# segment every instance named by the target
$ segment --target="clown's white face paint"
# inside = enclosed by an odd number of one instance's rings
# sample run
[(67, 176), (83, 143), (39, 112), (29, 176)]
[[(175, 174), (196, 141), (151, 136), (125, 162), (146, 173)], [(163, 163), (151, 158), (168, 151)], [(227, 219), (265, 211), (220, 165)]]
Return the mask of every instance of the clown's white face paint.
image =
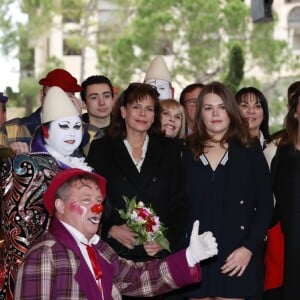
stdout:
[(49, 133), (49, 137), (45, 138), (45, 142), (52, 148), (58, 152), (63, 155), (71, 155), (79, 146), (82, 140), (82, 124), (81, 120), (79, 116), (71, 116), (52, 121), (50, 124)]
[(153, 79), (149, 79), (144, 82), (148, 84), (149, 84), (155, 87), (156, 87), (157, 90), (159, 94), (159, 98), (160, 100), (171, 99), (172, 97), (172, 90), (170, 82), (166, 81), (167, 80)]

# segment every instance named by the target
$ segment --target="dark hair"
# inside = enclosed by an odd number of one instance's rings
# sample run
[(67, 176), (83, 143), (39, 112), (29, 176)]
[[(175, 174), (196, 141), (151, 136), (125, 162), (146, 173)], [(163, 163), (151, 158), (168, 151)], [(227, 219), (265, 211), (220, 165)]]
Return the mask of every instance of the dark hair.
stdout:
[(251, 86), (252, 87), (244, 87), (239, 90), (235, 95), (235, 98), (238, 104), (239, 104), (244, 101), (247, 97), (247, 96), (251, 94), (255, 96), (257, 101), (262, 105), (263, 113), (263, 119), (261, 124), (260, 125), (260, 129), (264, 136), (264, 137), (267, 141), (270, 140), (269, 123), (269, 114), (268, 103), (266, 98), (262, 92), (256, 88)]
[(296, 91), (300, 89), (300, 81), (296, 81), (292, 83), (291, 83), (288, 88), (287, 91), (288, 107), (291, 103), (291, 99), (293, 95)]
[(130, 83), (128, 87), (121, 93), (116, 102), (112, 115), (112, 119), (111, 124), (108, 129), (108, 135), (109, 135), (115, 138), (126, 138), (127, 135), (125, 122), (121, 114), (121, 107), (123, 106), (125, 107), (129, 104), (141, 101), (148, 96), (152, 98), (154, 102), (154, 121), (149, 130), (148, 129), (148, 134), (155, 135), (162, 135), (161, 129), (160, 116), (161, 109), (159, 101), (159, 94), (156, 89), (156, 88), (149, 84), (143, 83)]
[(185, 87), (182, 91), (180, 95), (179, 101), (181, 105), (184, 105), (184, 100), (185, 94), (189, 93), (196, 89), (196, 88), (200, 88), (202, 89), (205, 85), (201, 83), (192, 83), (194, 84), (190, 84)]
[(86, 94), (87, 88), (89, 85), (98, 84), (107, 84), (109, 87), (112, 94), (112, 98), (114, 96), (113, 87), (111, 81), (106, 76), (100, 75), (94, 75), (87, 78), (87, 79), (82, 82), (81, 86), (82, 90), (81, 90), (80, 94), (82, 101), (86, 102)]
[(297, 90), (291, 97), (290, 102), (289, 109), (285, 117), (284, 122), (285, 126), (285, 130), (282, 131), (280, 136), (279, 137), (279, 141), (278, 145), (280, 146), (284, 146), (290, 144), (296, 145), (298, 136), (298, 132), (299, 122), (297, 118), (295, 116), (300, 99), (300, 90)]
[(207, 131), (204, 123), (202, 118), (201, 111), (204, 99), (206, 95), (212, 93), (217, 95), (223, 100), (226, 111), (230, 120), (230, 125), (228, 130), (220, 141), (219, 140), (221, 146), (228, 142), (234, 140), (241, 144), (246, 146), (250, 144), (250, 139), (248, 131), (246, 126), (239, 113), (238, 106), (231, 91), (223, 84), (219, 82), (213, 82), (204, 86), (198, 98), (198, 100), (195, 118), (195, 122), (192, 133), (187, 139), (187, 145), (191, 150), (193, 154), (196, 161), (202, 153), (203, 154), (205, 146), (207, 146), (207, 143), (212, 140), (212, 138)]

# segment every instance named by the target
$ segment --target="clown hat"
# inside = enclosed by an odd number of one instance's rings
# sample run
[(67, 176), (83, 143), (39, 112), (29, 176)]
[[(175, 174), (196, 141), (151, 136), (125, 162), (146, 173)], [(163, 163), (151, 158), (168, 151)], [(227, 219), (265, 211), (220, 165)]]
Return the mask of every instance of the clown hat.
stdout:
[(166, 63), (163, 57), (161, 56), (156, 56), (151, 62), (146, 72), (144, 82), (151, 79), (158, 79), (167, 81), (171, 83), (171, 76)]
[(45, 78), (42, 78), (39, 82), (40, 85), (51, 87), (53, 86), (57, 86), (64, 90), (65, 92), (69, 92), (73, 93), (82, 91), (81, 90), (81, 86), (77, 84), (77, 82), (76, 78), (72, 76), (69, 72), (63, 69), (55, 69), (51, 71), (50, 71)]
[(80, 116), (79, 112), (74, 105), (69, 97), (60, 87), (54, 86), (49, 89), (46, 94), (42, 108), (42, 112), (41, 121), (42, 124), (65, 117), (74, 116)]

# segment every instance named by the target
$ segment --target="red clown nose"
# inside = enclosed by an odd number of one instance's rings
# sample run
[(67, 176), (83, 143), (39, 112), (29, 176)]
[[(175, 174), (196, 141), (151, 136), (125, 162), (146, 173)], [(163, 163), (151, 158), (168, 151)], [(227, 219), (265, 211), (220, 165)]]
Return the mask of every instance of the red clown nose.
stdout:
[(91, 209), (92, 212), (95, 213), (100, 214), (103, 210), (103, 205), (99, 203), (95, 204), (94, 204)]

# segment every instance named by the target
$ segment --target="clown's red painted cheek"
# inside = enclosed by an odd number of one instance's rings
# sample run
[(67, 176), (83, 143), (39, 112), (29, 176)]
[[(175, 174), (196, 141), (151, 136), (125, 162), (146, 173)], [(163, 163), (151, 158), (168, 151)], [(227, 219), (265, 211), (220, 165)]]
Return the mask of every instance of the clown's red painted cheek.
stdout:
[(70, 204), (69, 208), (70, 210), (71, 211), (75, 213), (77, 213), (82, 216), (85, 212), (85, 209), (81, 206), (75, 201), (72, 201)]

